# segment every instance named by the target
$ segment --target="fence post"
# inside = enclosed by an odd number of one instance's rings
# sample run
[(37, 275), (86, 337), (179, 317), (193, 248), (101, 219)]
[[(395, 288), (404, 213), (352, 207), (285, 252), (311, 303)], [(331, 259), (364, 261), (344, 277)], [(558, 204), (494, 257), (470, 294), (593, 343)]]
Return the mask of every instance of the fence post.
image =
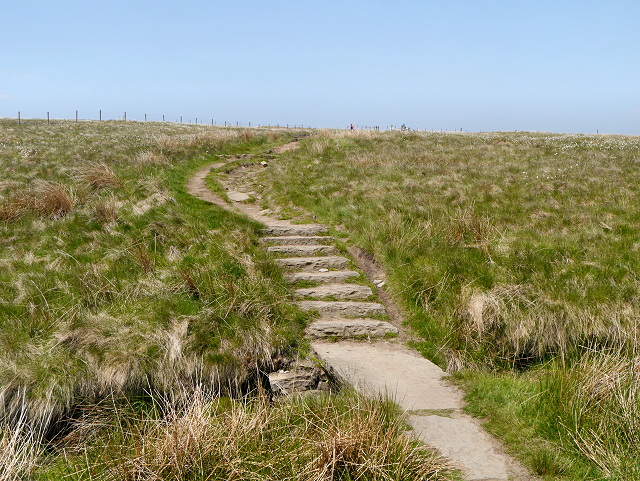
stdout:
[(147, 114), (145, 114), (145, 123), (147, 120)]
[(99, 110), (99, 121), (101, 121), (101, 110)]
[(124, 112), (124, 120), (126, 123), (126, 112)]
[(165, 120), (165, 116), (163, 113), (163, 123)]
[(18, 125), (20, 125), (20, 111), (18, 111)]
[(180, 123), (182, 123), (182, 116), (180, 116)]
[(198, 122), (197, 121), (197, 116), (195, 119), (196, 126)]
[(78, 118), (78, 112), (76, 109), (76, 114), (75, 121), (77, 124)]
[(47, 112), (47, 123), (49, 126), (49, 112)]

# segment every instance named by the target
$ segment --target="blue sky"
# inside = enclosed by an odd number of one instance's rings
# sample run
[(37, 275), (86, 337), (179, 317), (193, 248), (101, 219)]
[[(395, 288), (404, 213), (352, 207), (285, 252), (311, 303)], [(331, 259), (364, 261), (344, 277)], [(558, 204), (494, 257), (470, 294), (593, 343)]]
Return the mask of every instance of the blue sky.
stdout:
[(344, 127), (350, 124), (387, 127), (404, 123), (413, 128), (481, 131), (500, 130), (640, 134), (640, 0), (629, 1), (428, 1), (312, 2), (115, 0), (104, 2), (37, 0), (3, 1), (0, 23), (0, 117), (46, 118), (47, 110), (53, 118), (73, 118), (77, 109), (81, 118), (118, 118), (126, 111), (128, 119), (171, 120), (228, 122)]

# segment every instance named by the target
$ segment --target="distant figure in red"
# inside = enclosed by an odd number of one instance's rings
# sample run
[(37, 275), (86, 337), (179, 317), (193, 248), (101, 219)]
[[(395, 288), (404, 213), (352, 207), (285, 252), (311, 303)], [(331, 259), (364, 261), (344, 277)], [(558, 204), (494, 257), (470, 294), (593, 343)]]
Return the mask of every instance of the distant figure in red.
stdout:
[(350, 125), (350, 129), (353, 130), (354, 130), (354, 127), (352, 123)]

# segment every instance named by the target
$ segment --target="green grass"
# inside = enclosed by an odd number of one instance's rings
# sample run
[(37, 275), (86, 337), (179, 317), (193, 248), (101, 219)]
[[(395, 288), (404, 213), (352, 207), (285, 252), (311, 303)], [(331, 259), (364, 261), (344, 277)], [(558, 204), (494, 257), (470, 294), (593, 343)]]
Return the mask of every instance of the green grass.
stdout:
[(375, 254), (391, 273), (391, 285), (405, 304), (412, 307), (414, 327), (439, 322), (453, 337), (444, 344), (453, 351), (462, 349), (472, 355), (468, 362), (523, 365), (552, 355), (573, 353), (576, 345), (587, 342), (616, 345), (633, 342), (638, 305), (640, 210), (637, 204), (639, 142), (638, 138), (541, 134), (412, 134), (368, 132), (354, 135), (325, 133), (307, 141), (301, 149), (287, 154), (265, 174), (272, 203), (292, 202), (313, 212), (319, 220), (335, 225), (344, 223), (355, 242)]
[(265, 159), (269, 149), (292, 139), (292, 132), (217, 128), (157, 123), (117, 122), (47, 123), (33, 119), (19, 127), (7, 120), (0, 123), (0, 257), (0, 481), (20, 479), (342, 479), (450, 479), (454, 475), (425, 446), (404, 436), (406, 426), (394, 403), (385, 399), (367, 400), (352, 393), (272, 403), (260, 390), (274, 358), (304, 356), (309, 350), (303, 331), (311, 315), (295, 308), (280, 270), (258, 241), (261, 225), (188, 195), (184, 184), (201, 167), (242, 153)]
[[(412, 345), (450, 372), (466, 371), (472, 410), (493, 420), (494, 430), (510, 443), (531, 468), (549, 478), (640, 479), (635, 464), (622, 462), (622, 458), (638, 459), (636, 434), (622, 432), (623, 426), (636, 425), (622, 416), (638, 403), (638, 393), (621, 384), (611, 388), (614, 399), (630, 398), (629, 405), (597, 402), (589, 398), (589, 379), (579, 371), (598, 364), (590, 352), (594, 348), (610, 361), (610, 352), (634, 366), (637, 351), (637, 320), (640, 316), (640, 203), (640, 139), (636, 137), (531, 133), (426, 133), (321, 131), (296, 151), (285, 154), (264, 175), (269, 204), (293, 203), (296, 208), (312, 212), (320, 223), (345, 226), (352, 243), (368, 250), (387, 269), (387, 286), (407, 313), (407, 321), (419, 338)], [(537, 400), (533, 416), (547, 416), (544, 430), (523, 406), (532, 406), (529, 397)], [(613, 363), (603, 365), (602, 370), (611, 374)], [(527, 438), (543, 440), (528, 447)]]
[(198, 168), (211, 162), (212, 156), (265, 150), (290, 138), (285, 134), (237, 129), (220, 129), (168, 124), (126, 122), (30, 122), (19, 127), (7, 122), (0, 122), (0, 167), (4, 174), (0, 189), (0, 275), (0, 357), (1, 409), (8, 415), (26, 406), (27, 418), (36, 424), (63, 418), (80, 403), (93, 402), (111, 394), (130, 396), (149, 388), (170, 392), (198, 379), (227, 391), (244, 392), (256, 383), (257, 366), (268, 371), (272, 356), (298, 348), (307, 316), (292, 307), (279, 269), (256, 242), (260, 226), (186, 194), (185, 182)]

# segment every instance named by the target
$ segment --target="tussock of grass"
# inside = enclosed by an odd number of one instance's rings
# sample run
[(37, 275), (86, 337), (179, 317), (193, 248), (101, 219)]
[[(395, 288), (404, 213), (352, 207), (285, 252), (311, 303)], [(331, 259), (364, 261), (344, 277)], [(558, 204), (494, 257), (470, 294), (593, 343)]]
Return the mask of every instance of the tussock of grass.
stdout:
[[(154, 165), (164, 165), (168, 163), (167, 159), (164, 155), (156, 153), (150, 150), (145, 150), (137, 154), (134, 159), (134, 163), (141, 166)], [(167, 139), (163, 143), (168, 143)]]
[(24, 418), (20, 418), (15, 423), (0, 423), (0, 481), (16, 481), (22, 479), (27, 479), (35, 470), (38, 462), (41, 458), (43, 449), (40, 446), (41, 436), (35, 433), (33, 428), (27, 425)]
[[(354, 394), (320, 398), (298, 398), (274, 404), (261, 395), (256, 399), (230, 403), (197, 390), (182, 403), (175, 403), (156, 396), (156, 408), (129, 418), (126, 411), (114, 412), (113, 428), (104, 429), (86, 449), (86, 459), (77, 459), (77, 475), (101, 479), (170, 479), (279, 480), (386, 479), (419, 480), (450, 479), (451, 471), (430, 451), (405, 435), (405, 425), (390, 402), (382, 399), (367, 400)], [(83, 425), (104, 425), (103, 413), (98, 421), (86, 419), (77, 427), (83, 431)]]
[(582, 455), (598, 466), (607, 479), (640, 479), (640, 358), (636, 356), (630, 357), (620, 352), (597, 350), (584, 354), (576, 364), (555, 367), (543, 381), (540, 403), (546, 409), (552, 408), (545, 416), (549, 423), (558, 427), (566, 442)]
[(72, 191), (57, 182), (38, 180), (31, 189), (25, 190), (10, 194), (8, 199), (0, 205), (0, 220), (5, 221), (12, 221), (20, 218), (27, 214), (34, 214), (40, 217), (47, 217), (55, 219), (63, 216), (72, 211), (75, 205), (75, 197)]
[(94, 207), (94, 216), (100, 223), (105, 224), (117, 221), (117, 212), (116, 201), (112, 198), (106, 200), (97, 202)]
[(95, 163), (86, 167), (81, 170), (80, 177), (90, 185), (93, 189), (116, 188), (122, 187), (122, 182), (109, 166), (103, 163)]

